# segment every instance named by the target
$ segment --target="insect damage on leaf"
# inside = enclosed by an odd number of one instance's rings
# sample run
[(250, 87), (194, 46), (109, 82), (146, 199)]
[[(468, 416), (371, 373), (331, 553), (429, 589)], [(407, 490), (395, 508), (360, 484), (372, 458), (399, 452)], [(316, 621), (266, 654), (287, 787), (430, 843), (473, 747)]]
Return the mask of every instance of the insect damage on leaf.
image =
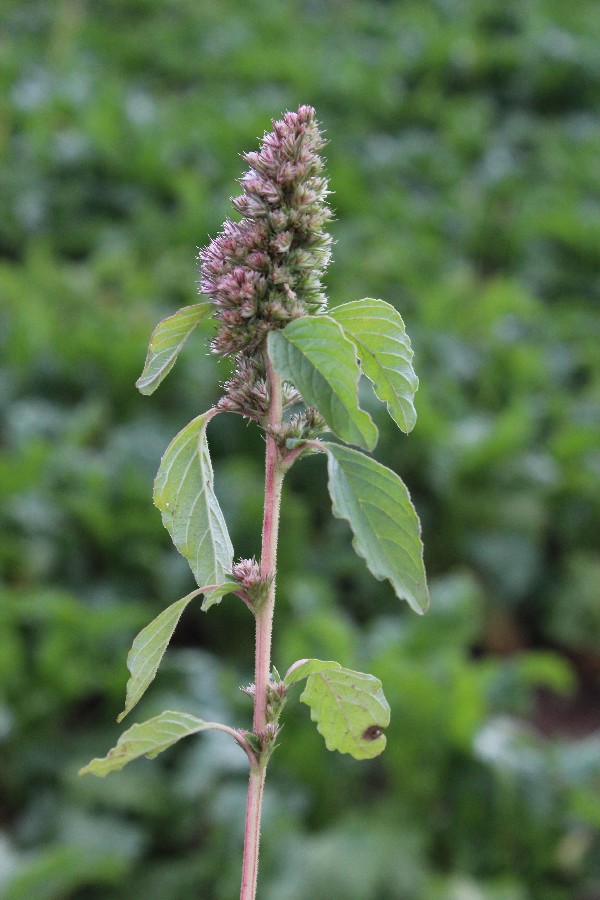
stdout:
[(308, 677), (305, 689), (300, 699), (311, 708), (311, 718), (317, 723), (317, 729), (324, 737), (327, 749), (349, 754), (356, 759), (368, 759), (379, 755), (385, 747), (387, 741), (382, 731), (390, 722), (390, 709), (383, 693), (381, 682), (372, 675), (340, 667), (316, 672)]
[(380, 726), (374, 724), (368, 727), (364, 732), (362, 736), (363, 740), (375, 740), (383, 734), (383, 731)]

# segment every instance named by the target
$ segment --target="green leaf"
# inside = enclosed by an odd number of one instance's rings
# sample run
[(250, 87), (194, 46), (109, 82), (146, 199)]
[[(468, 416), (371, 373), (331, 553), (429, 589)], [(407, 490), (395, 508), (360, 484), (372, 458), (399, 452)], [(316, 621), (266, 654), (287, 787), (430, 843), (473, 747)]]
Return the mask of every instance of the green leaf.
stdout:
[(127, 682), (125, 707), (116, 720), (120, 723), (139, 701), (156, 675), (158, 668), (175, 629), (184, 610), (191, 600), (201, 592), (196, 590), (167, 608), (138, 634), (134, 640), (127, 658), (127, 665), (131, 676)]
[[(233, 560), (233, 550), (224, 518), (213, 489), (213, 472), (206, 439), (206, 426), (217, 411), (211, 410), (189, 423), (170, 443), (162, 459), (154, 486), (154, 502), (161, 512), (163, 522), (179, 552), (186, 558), (199, 585), (221, 585), (226, 579), (226, 573), (230, 572)], [(207, 608), (213, 603), (208, 592), (203, 608)]]
[(384, 301), (376, 299), (364, 299), (339, 306), (328, 313), (342, 326), (346, 335), (355, 343), (363, 372), (372, 381), (376, 395), (381, 401), (386, 403), (389, 413), (401, 430), (408, 434), (414, 427), (417, 418), (413, 399), (419, 383), (412, 365), (413, 352), (402, 318), (396, 309)]
[(298, 661), (291, 666), (285, 676), (284, 680), (284, 684), (289, 687), (306, 678), (313, 674), (332, 669), (341, 669), (340, 664), (334, 661), (323, 661), (316, 659), (306, 659)]
[(376, 446), (378, 430), (368, 414), (358, 406), (358, 384), (360, 373), (354, 343), (345, 336), (342, 327), (328, 316), (305, 316), (290, 323), (283, 330), (270, 332), (268, 340), (268, 353), (274, 367), (280, 376), (294, 385), (307, 405), (317, 407), (330, 429), (344, 441), (371, 450)]
[(93, 813), (89, 814), (80, 809), (78, 813), (70, 810), (65, 817), (67, 824), (65, 830), (69, 832), (69, 837), (58, 837), (44, 848), (37, 851), (34, 857), (25, 859), (13, 849), (3, 849), (3, 864), (0, 873), (0, 883), (4, 900), (58, 900), (89, 895), (89, 889), (93, 884), (93, 891), (104, 893), (105, 897), (114, 893), (127, 877), (131, 867), (133, 842), (130, 838), (131, 826), (112, 816), (94, 829), (94, 853), (90, 854), (88, 835)]
[[(127, 684), (125, 708), (116, 720), (120, 723), (139, 701), (154, 678), (176, 627), (184, 610), (191, 601), (200, 594), (206, 592), (208, 588), (199, 588), (168, 607), (138, 634), (134, 640), (127, 659), (127, 665), (131, 676)], [(234, 582), (227, 582), (214, 590), (211, 585), (209, 595), (202, 605), (210, 599), (207, 607), (218, 601), (227, 593), (239, 590), (240, 586)]]
[(241, 587), (238, 582), (231, 581), (227, 581), (213, 588), (207, 587), (203, 592), (205, 596), (201, 606), (201, 611), (206, 611), (221, 600), (227, 593), (240, 593)]
[(374, 676), (339, 667), (310, 675), (300, 700), (311, 708), (311, 719), (316, 722), (319, 733), (324, 737), (327, 749), (349, 754), (358, 759), (368, 759), (379, 755), (385, 747), (386, 739), (381, 730), (389, 725), (391, 711), (382, 691), (381, 682)]
[(378, 580), (389, 579), (399, 599), (406, 599), (414, 611), (421, 614), (428, 608), (429, 600), (423, 557), (420, 523), (406, 487), (398, 475), (371, 458), (355, 450), (331, 443), (322, 443), (328, 455), (329, 488), (334, 516), (348, 520), (354, 535), (353, 545), (357, 553), (364, 558), (370, 571)]
[(206, 722), (186, 713), (169, 711), (165, 711), (159, 715), (143, 723), (134, 725), (120, 736), (115, 747), (103, 758), (96, 758), (80, 770), (79, 774), (92, 773), (102, 778), (111, 772), (120, 770), (131, 761), (142, 756), (154, 757), (186, 736), (210, 729), (224, 730), (224, 726), (217, 723)]
[(136, 386), (143, 395), (151, 395), (171, 370), (184, 343), (200, 321), (211, 314), (213, 307), (209, 300), (192, 306), (183, 308), (161, 322), (152, 333), (143, 372), (136, 382)]

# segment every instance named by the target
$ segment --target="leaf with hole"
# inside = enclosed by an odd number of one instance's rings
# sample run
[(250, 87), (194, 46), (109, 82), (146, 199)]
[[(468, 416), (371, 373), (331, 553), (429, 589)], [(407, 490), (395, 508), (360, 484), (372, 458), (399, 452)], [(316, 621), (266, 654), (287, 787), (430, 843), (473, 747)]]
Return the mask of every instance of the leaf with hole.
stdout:
[(79, 775), (89, 773), (102, 777), (114, 771), (118, 771), (130, 762), (142, 756), (153, 758), (183, 738), (205, 730), (222, 730), (229, 733), (230, 729), (218, 723), (206, 722), (186, 713), (169, 711), (165, 711), (159, 715), (143, 723), (134, 725), (121, 735), (115, 747), (111, 749), (104, 758), (96, 758), (80, 770)]
[(357, 553), (364, 558), (371, 573), (379, 580), (389, 579), (398, 598), (407, 600), (413, 610), (421, 614), (428, 608), (429, 598), (424, 565), (420, 523), (406, 487), (397, 474), (359, 451), (336, 444), (325, 442), (321, 445), (328, 455), (328, 482), (334, 516), (348, 520), (354, 536), (353, 544)]
[(355, 444), (369, 450), (374, 449), (378, 436), (378, 431), (369, 414), (360, 408), (358, 401), (358, 384), (360, 373), (354, 343), (345, 336), (342, 327), (329, 316), (305, 316), (289, 323), (283, 330), (270, 332), (268, 340), (268, 353), (276, 372), (285, 380), (291, 382), (300, 393), (306, 405), (316, 407), (324, 418), (330, 430), (347, 443)]
[[(186, 558), (199, 585), (221, 585), (227, 580), (227, 573), (231, 571), (233, 559), (233, 549), (224, 518), (213, 488), (213, 472), (206, 437), (206, 425), (217, 412), (213, 409), (191, 421), (170, 443), (162, 459), (154, 486), (154, 502), (161, 512), (163, 522), (179, 552)], [(213, 602), (210, 592), (206, 592), (205, 609)]]
[(381, 682), (371, 675), (339, 667), (310, 675), (300, 700), (310, 707), (312, 720), (316, 722), (319, 733), (324, 737), (327, 749), (349, 754), (357, 759), (368, 759), (379, 755), (386, 746), (386, 737), (381, 731), (389, 725), (390, 709), (383, 693)]
[(408, 433), (413, 429), (416, 421), (416, 411), (414, 405), (414, 396), (418, 386), (418, 380), (412, 365), (413, 352), (402, 318), (396, 309), (384, 301), (376, 299), (364, 299), (339, 306), (330, 311), (329, 315), (341, 325), (345, 333), (355, 344), (363, 372), (371, 380), (377, 397), (387, 404), (388, 412), (401, 430)]
[(142, 394), (148, 396), (152, 394), (171, 370), (175, 364), (177, 357), (185, 342), (199, 323), (211, 314), (213, 307), (209, 300), (183, 308), (171, 316), (161, 321), (152, 334), (143, 371), (141, 375), (136, 382), (136, 386)]

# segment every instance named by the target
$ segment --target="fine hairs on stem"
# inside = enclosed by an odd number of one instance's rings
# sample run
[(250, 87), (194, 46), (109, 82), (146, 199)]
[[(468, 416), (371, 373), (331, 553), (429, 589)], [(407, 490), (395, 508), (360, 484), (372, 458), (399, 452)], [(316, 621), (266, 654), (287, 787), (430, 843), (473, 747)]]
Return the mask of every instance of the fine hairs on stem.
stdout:
[[(136, 384), (142, 394), (151, 395), (170, 372), (184, 343), (201, 321), (212, 316), (218, 327), (210, 347), (215, 355), (233, 357), (234, 369), (217, 404), (184, 427), (165, 450), (154, 485), (154, 501), (177, 549), (187, 559), (198, 588), (166, 608), (135, 637), (127, 662), (130, 674), (121, 721), (137, 704), (153, 680), (184, 609), (198, 597), (205, 612), (231, 594), (250, 609), (255, 623), (254, 683), (243, 690), (253, 699), (252, 730), (204, 720), (190, 714), (168, 710), (125, 731), (105, 757), (93, 759), (81, 772), (104, 776), (141, 756), (154, 757), (183, 738), (211, 728), (228, 733), (248, 757), (249, 773), (240, 899), (256, 898), (262, 803), (267, 767), (277, 742), (283, 708), (295, 684), (305, 683), (301, 696), (328, 748), (365, 761), (383, 752), (391, 712), (377, 677), (347, 668), (337, 661), (308, 658), (291, 662), (282, 678), (271, 661), (271, 639), (276, 600), (277, 549), (283, 481), (290, 468), (307, 455), (320, 454), (326, 458), (333, 515), (348, 522), (356, 550), (376, 579), (387, 579), (393, 592), (420, 615), (429, 605), (419, 519), (401, 477), (369, 456), (376, 446), (379, 431), (357, 397), (360, 377), (370, 379), (376, 397), (400, 429), (408, 435), (417, 421), (413, 398), (419, 384), (412, 365), (413, 352), (399, 311), (383, 300), (367, 298), (329, 308), (321, 281), (330, 259), (331, 238), (325, 229), (331, 217), (322, 153), (324, 142), (312, 106), (302, 106), (273, 122), (258, 151), (243, 155), (249, 168), (240, 180), (242, 192), (232, 203), (240, 218), (226, 221), (220, 234), (199, 254), (201, 299), (159, 323), (152, 335), (144, 368)], [(209, 423), (223, 413), (238, 414), (255, 423), (265, 436), (265, 487), (260, 559), (236, 559), (215, 490), (206, 432)]]

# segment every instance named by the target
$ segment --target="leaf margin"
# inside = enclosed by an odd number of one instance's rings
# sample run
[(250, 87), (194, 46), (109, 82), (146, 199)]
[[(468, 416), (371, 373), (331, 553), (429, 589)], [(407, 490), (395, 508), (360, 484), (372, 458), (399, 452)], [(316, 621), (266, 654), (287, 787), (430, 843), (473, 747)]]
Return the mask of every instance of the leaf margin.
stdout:
[[(369, 570), (377, 580), (389, 580), (398, 598), (406, 600), (411, 608), (419, 615), (425, 614), (429, 606), (429, 594), (423, 556), (423, 544), (421, 536), (421, 524), (407, 488), (400, 476), (392, 470), (371, 457), (355, 449), (327, 441), (315, 441), (310, 444), (326, 453), (328, 462), (328, 488), (332, 503), (332, 511), (335, 518), (345, 519), (349, 524), (353, 534), (353, 546), (356, 552), (365, 562)], [(404, 585), (400, 584), (397, 576), (380, 570), (363, 546), (354, 526), (352, 518), (343, 512), (340, 497), (336, 496), (332, 488), (334, 481), (334, 471), (332, 465), (332, 459), (339, 467), (339, 461), (335, 454), (349, 454), (356, 457), (374, 467), (388, 478), (390, 477), (405, 495), (409, 512), (414, 517), (415, 533), (418, 542), (419, 558), (416, 567), (421, 580), (419, 585), (422, 601), (418, 600), (414, 593)]]
[[(303, 316), (288, 323), (284, 329), (270, 331), (267, 341), (267, 353), (275, 371), (285, 380), (293, 384), (299, 392), (307, 406), (315, 406), (324, 418), (330, 431), (346, 443), (354, 444), (372, 452), (378, 442), (379, 432), (369, 413), (360, 407), (358, 396), (358, 386), (361, 372), (354, 343), (346, 336), (342, 327), (328, 315), (321, 314), (312, 316)], [(329, 329), (329, 335), (323, 335), (321, 339), (338, 348), (346, 358), (342, 364), (353, 384), (336, 379), (337, 387), (334, 391), (332, 379), (327, 377), (306, 354), (311, 351), (315, 354), (313, 334), (297, 336), (296, 332), (308, 329)], [(326, 399), (320, 398), (314, 384), (324, 381), (330, 395)], [(310, 376), (298, 378), (298, 362), (309, 365)], [(349, 403), (344, 394), (352, 395), (353, 403)], [(292, 363), (296, 363), (296, 370), (293, 369)]]
[[(339, 305), (329, 310), (329, 315), (340, 324), (348, 338), (355, 343), (360, 361), (362, 371), (371, 382), (375, 393), (379, 400), (386, 405), (389, 415), (404, 433), (409, 434), (414, 428), (417, 419), (414, 398), (419, 386), (419, 381), (412, 364), (414, 353), (402, 316), (394, 306), (379, 298), (365, 298)], [(378, 337), (393, 341), (405, 348), (405, 352), (396, 354), (408, 369), (408, 373), (386, 365), (381, 360), (381, 354), (390, 355), (390, 350), (376, 352), (365, 338), (365, 334), (374, 334)], [(373, 323), (381, 322), (390, 326), (387, 331), (367, 332), (359, 328), (357, 334), (345, 321), (345, 315), (354, 311), (358, 313), (360, 309), (366, 309), (361, 318)], [(398, 391), (396, 382), (399, 377), (409, 385), (409, 392)], [(373, 310), (381, 310), (387, 317), (373, 315)], [(397, 333), (392, 335), (394, 327)]]
[[(109, 750), (105, 757), (95, 758), (79, 770), (79, 775), (93, 774), (99, 777), (104, 777), (112, 772), (121, 770), (130, 762), (143, 756), (152, 759), (182, 739), (198, 732), (208, 730), (218, 730), (225, 731), (235, 737), (233, 730), (219, 723), (207, 722), (187, 713), (166, 710), (143, 723), (136, 723), (120, 735), (115, 746)], [(152, 738), (144, 738), (144, 732), (150, 726), (169, 724), (178, 724), (182, 732), (174, 737), (158, 740), (152, 746)], [(133, 741), (143, 743), (150, 740), (150, 745), (143, 749), (127, 751), (127, 745)]]
[[(219, 409), (213, 407), (190, 421), (170, 442), (162, 457), (154, 482), (153, 497), (154, 503), (161, 513), (163, 524), (169, 533), (176, 548), (187, 561), (198, 584), (214, 583), (220, 585), (227, 580), (233, 564), (233, 548), (225, 519), (214, 490), (214, 478), (206, 436), (206, 427), (213, 417), (220, 413)], [(200, 571), (198, 561), (198, 545), (194, 546), (190, 552), (186, 552), (189, 542), (179, 540), (176, 536), (176, 516), (182, 480), (177, 488), (170, 487), (175, 493), (171, 507), (171, 495), (168, 491), (170, 474), (180, 451), (178, 447), (179, 443), (186, 442), (192, 443), (189, 462), (184, 473), (185, 478), (195, 455), (200, 464), (202, 489), (193, 500), (192, 509), (202, 494), (209, 494), (206, 504), (207, 520), (214, 516), (220, 533), (216, 542), (211, 531), (213, 567), (209, 572), (204, 573)], [(203, 606), (205, 610), (211, 605), (210, 596), (206, 594)], [(217, 543), (226, 558), (217, 559), (218, 552)], [(190, 526), (191, 517), (187, 519), (186, 536)], [(197, 436), (197, 445), (194, 450), (193, 442)], [(204, 534), (209, 533), (210, 527)]]
[[(309, 677), (313, 674), (318, 674), (323, 671), (342, 668), (340, 663), (331, 660), (327, 661), (312, 658), (299, 660), (290, 666), (284, 677), (283, 682), (287, 688), (292, 686)], [(309, 669), (309, 671), (304, 670)]]
[[(179, 353), (187, 340), (199, 323), (209, 316), (213, 308), (211, 301), (200, 301), (202, 302), (181, 308), (171, 315), (160, 321), (155, 327), (151, 335), (142, 372), (134, 384), (143, 396), (150, 396), (157, 389), (175, 365)], [(172, 335), (166, 348), (155, 349), (155, 344), (169, 336), (169, 331), (173, 331), (179, 323), (179, 331), (175, 330), (175, 339)], [(166, 360), (156, 369), (156, 362), (159, 357), (166, 353)], [(181, 328), (182, 322), (186, 317), (193, 320), (187, 327)]]
[[(336, 750), (341, 753), (347, 753), (357, 760), (371, 759), (381, 754), (385, 748), (387, 740), (381, 729), (388, 727), (390, 720), (390, 707), (384, 695), (381, 681), (375, 676), (339, 666), (341, 668), (313, 674), (309, 677), (299, 700), (310, 708), (311, 720), (317, 725), (317, 730), (324, 739), (328, 751)], [(336, 700), (333, 690), (328, 686), (328, 679), (340, 678), (352, 680), (362, 679), (374, 688), (371, 692), (364, 690), (360, 694), (366, 694), (379, 708), (377, 716), (372, 710), (368, 710), (359, 702)], [(328, 695), (326, 691), (334, 697), (334, 701), (341, 709), (337, 715), (346, 721), (347, 727), (341, 734), (334, 720), (330, 719), (327, 710)], [(361, 710), (369, 715), (361, 716), (364, 720), (354, 727), (349, 718), (353, 714), (347, 712), (348, 707)], [(343, 686), (346, 693), (357, 692), (356, 684)], [(376, 729), (379, 733), (372, 737), (365, 737), (369, 729)], [(357, 717), (362, 714), (354, 713)], [(321, 685), (325, 685), (326, 692)]]
[[(125, 707), (117, 718), (118, 724), (135, 708), (154, 679), (176, 628), (184, 611), (192, 600), (201, 594), (205, 594), (210, 591), (209, 606), (220, 601), (225, 594), (239, 590), (240, 585), (231, 581), (218, 586), (207, 586), (196, 589), (181, 599), (168, 606), (136, 635), (127, 657), (127, 667), (130, 673), (126, 688)], [(167, 625), (165, 637), (158, 641), (157, 647), (151, 654), (152, 663), (147, 667), (147, 657), (142, 654), (154, 637), (154, 631), (163, 627), (163, 622)], [(145, 638), (146, 642), (140, 650), (139, 645)], [(201, 608), (204, 609), (205, 598)]]

